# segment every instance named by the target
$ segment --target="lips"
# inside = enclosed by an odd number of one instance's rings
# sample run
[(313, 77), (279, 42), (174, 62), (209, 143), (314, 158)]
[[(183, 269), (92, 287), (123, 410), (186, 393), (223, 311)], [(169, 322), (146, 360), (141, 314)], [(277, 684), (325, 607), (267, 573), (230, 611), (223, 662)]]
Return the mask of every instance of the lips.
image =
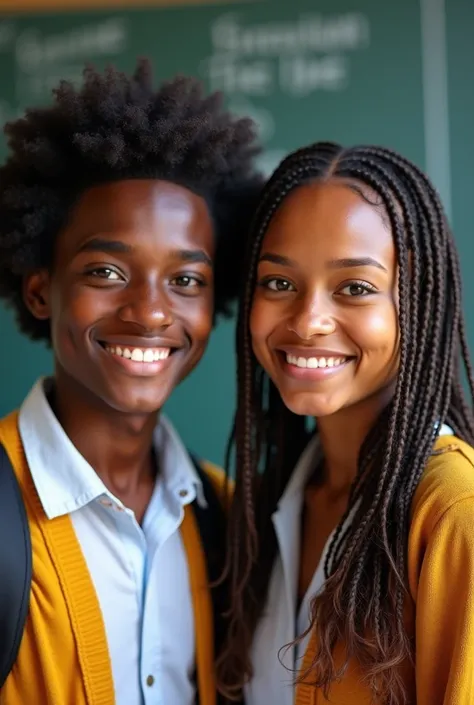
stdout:
[(135, 336), (119, 336), (97, 341), (101, 348), (109, 358), (119, 365), (128, 375), (137, 376), (153, 376), (159, 373), (167, 366), (173, 354), (184, 347), (181, 342), (159, 338), (147, 338)]
[(334, 367), (356, 357), (354, 354), (346, 351), (313, 347), (293, 346), (283, 346), (278, 348), (278, 352), (284, 355), (287, 362), (302, 367), (319, 368)]
[(344, 351), (318, 348), (313, 348), (298, 346), (285, 346), (277, 350), (278, 358), (284, 372), (294, 378), (304, 380), (304, 379), (316, 381), (329, 378), (343, 370), (351, 362), (357, 357)]
[(117, 345), (110, 345), (104, 344), (105, 349), (110, 353), (126, 359), (130, 359), (134, 362), (143, 362), (150, 363), (155, 361), (167, 359), (171, 353), (171, 349), (166, 347), (158, 347), (154, 348), (150, 347), (143, 348), (139, 347), (124, 347)]
[(313, 356), (309, 357), (286, 354), (286, 361), (288, 364), (296, 366), (300, 368), (308, 368), (312, 369), (323, 368), (330, 368), (337, 367), (345, 363), (348, 359), (347, 357), (335, 356)]
[(183, 341), (174, 339), (157, 336), (153, 337), (122, 335), (120, 335), (97, 338), (98, 342), (104, 346), (119, 346), (123, 348), (139, 348), (143, 349), (152, 348), (162, 348), (177, 349), (185, 346)]

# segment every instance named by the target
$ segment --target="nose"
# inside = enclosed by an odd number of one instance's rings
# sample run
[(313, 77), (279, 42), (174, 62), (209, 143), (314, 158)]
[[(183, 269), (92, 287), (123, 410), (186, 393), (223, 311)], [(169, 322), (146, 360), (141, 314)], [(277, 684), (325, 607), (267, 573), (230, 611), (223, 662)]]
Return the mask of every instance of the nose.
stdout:
[(159, 285), (144, 284), (142, 287), (136, 287), (128, 292), (128, 299), (120, 306), (119, 316), (122, 321), (135, 324), (146, 331), (160, 330), (168, 328), (173, 322), (173, 317), (171, 308), (166, 296)]
[(319, 335), (330, 335), (335, 331), (336, 323), (330, 308), (329, 302), (324, 302), (321, 297), (313, 295), (295, 301), (295, 309), (288, 323), (288, 329), (293, 332), (302, 340), (309, 340), (313, 337)]

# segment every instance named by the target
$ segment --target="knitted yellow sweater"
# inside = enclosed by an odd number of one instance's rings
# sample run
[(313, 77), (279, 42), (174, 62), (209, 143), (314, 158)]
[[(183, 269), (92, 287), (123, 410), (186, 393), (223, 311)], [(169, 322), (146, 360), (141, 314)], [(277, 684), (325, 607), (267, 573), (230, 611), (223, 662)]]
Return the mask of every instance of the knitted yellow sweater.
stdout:
[[(438, 439), (436, 446), (437, 454), (432, 455), (413, 498), (408, 545), (408, 566), (409, 594), (406, 607), (408, 633), (415, 639), (415, 664), (405, 669), (406, 684), (409, 694), (409, 705), (474, 705), (474, 449), (453, 436), (443, 436)], [(329, 700), (333, 705), (375, 705), (357, 664), (352, 662), (345, 677), (331, 688)], [(321, 692), (308, 684), (299, 686), (296, 691), (295, 705), (329, 705)], [(317, 645), (314, 635), (306, 652), (303, 669), (312, 664)], [(339, 644), (335, 652), (336, 662), (340, 664), (343, 656), (343, 644)]]

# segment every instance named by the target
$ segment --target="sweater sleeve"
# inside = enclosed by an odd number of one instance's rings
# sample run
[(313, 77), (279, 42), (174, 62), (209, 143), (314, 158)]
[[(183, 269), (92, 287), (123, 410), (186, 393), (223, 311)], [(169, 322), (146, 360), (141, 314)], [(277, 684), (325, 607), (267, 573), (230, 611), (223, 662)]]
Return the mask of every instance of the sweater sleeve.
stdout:
[(415, 657), (416, 675), (417, 705), (474, 705), (474, 498), (470, 497), (458, 501), (449, 508), (437, 522), (428, 540), (421, 567), (416, 604), (416, 652)]

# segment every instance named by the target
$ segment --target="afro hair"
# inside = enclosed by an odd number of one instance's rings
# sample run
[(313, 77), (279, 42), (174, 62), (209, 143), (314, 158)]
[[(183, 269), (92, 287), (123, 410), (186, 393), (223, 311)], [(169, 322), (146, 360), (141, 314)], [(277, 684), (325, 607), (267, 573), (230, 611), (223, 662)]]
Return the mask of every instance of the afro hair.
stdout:
[(153, 89), (150, 61), (142, 59), (131, 77), (110, 66), (102, 74), (91, 67), (85, 68), (83, 85), (78, 89), (64, 80), (56, 90), (52, 107), (28, 109), (24, 117), (6, 125), (5, 129), (9, 150), (7, 161), (0, 169), (0, 296), (15, 310), (20, 329), (32, 339), (50, 341), (50, 322), (37, 320), (26, 307), (22, 293), (23, 278), (30, 271), (50, 267), (53, 261), (55, 238), (63, 226), (73, 204), (84, 190), (100, 183), (133, 178), (157, 178), (185, 186), (205, 198), (213, 218), (216, 240), (215, 313), (229, 315), (240, 284), (246, 236), (263, 180), (255, 167), (255, 158), (259, 152), (254, 124), (250, 119), (236, 117), (223, 110), (221, 93), (204, 96), (201, 85), (196, 79), (180, 76)]

